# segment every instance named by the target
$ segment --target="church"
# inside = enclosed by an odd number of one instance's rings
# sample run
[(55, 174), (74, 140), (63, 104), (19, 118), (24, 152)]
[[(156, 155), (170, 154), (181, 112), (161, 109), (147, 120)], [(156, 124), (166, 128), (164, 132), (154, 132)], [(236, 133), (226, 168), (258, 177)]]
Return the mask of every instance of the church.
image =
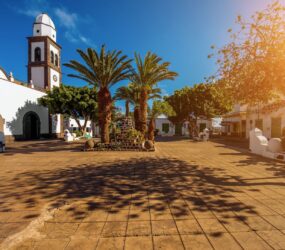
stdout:
[(37, 16), (33, 25), (33, 35), (28, 38), (28, 58), (27, 73), (28, 77), (27, 82), (19, 81), (14, 78), (12, 73), (7, 74), (0, 66), (0, 138), (5, 138), (6, 144), (15, 140), (30, 140), (42, 138), (61, 137), (63, 132), (63, 117), (60, 115), (50, 115), (48, 109), (38, 104), (37, 99), (45, 95), (47, 90), (51, 90), (55, 86), (60, 86), (61, 82), (61, 48), (56, 39), (56, 29), (54, 23), (48, 15), (43, 13)]

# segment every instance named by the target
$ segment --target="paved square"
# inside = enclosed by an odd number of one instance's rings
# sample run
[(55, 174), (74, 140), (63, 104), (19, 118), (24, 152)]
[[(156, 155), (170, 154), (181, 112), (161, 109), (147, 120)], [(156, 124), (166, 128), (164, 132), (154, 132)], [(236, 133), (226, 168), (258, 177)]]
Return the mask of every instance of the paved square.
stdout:
[(285, 164), (250, 155), (245, 150), (228, 147), (222, 142), (203, 142), (195, 143), (188, 140), (172, 140), (156, 142), (157, 152), (80, 152), (78, 144), (65, 144), (60, 141), (46, 141), (20, 142), (12, 145), (6, 154), (0, 154), (0, 249), (167, 249), (285, 249)]

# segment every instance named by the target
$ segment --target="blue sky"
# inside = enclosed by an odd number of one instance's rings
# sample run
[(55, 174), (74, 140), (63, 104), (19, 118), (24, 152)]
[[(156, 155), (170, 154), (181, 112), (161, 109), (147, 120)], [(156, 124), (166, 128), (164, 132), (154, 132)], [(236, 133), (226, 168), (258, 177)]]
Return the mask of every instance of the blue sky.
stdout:
[[(164, 94), (170, 94), (176, 89), (199, 82), (216, 71), (216, 67), (214, 61), (208, 59), (207, 55), (211, 52), (210, 46), (214, 44), (220, 46), (228, 41), (228, 28), (234, 27), (234, 20), (238, 14), (248, 17), (257, 10), (265, 8), (271, 1), (267, 0), (83, 0), (79, 1), (67, 0), (56, 1), (38, 0), (19, 0), (7, 1), (1, 0), (0, 15), (1, 31), (0, 48), (0, 65), (8, 72), (13, 71), (15, 78), (26, 81), (27, 77), (26, 67), (27, 61), (27, 42), (26, 38), (32, 34), (32, 26), (35, 16), (40, 12), (47, 12), (55, 23), (57, 31), (57, 41), (62, 47), (62, 62), (67, 62), (72, 59), (78, 59), (76, 48), (84, 49), (90, 46), (95, 48), (105, 44), (110, 49), (119, 49), (131, 57), (135, 51), (144, 54), (149, 50), (156, 53), (164, 59), (172, 63), (171, 69), (179, 73), (179, 77), (173, 82), (164, 82), (160, 85), (163, 89)], [(70, 71), (63, 66), (63, 82), (72, 85), (86, 85), (84, 83), (66, 76)], [(285, 4), (285, 0), (280, 1)]]

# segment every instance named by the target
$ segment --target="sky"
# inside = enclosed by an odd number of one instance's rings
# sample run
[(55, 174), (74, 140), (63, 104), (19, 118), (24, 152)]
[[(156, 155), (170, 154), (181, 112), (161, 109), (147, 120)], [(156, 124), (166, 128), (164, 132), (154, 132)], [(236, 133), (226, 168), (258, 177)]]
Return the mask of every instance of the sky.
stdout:
[[(80, 59), (75, 49), (79, 48), (84, 50), (88, 47), (99, 49), (103, 43), (109, 49), (118, 49), (132, 58), (135, 52), (144, 55), (148, 50), (157, 54), (165, 60), (171, 62), (171, 70), (175, 71), (180, 75), (173, 81), (165, 81), (160, 84), (164, 95), (169, 95), (176, 89), (202, 82), (207, 77), (215, 73), (217, 68), (214, 61), (206, 57), (212, 52), (211, 45), (222, 46), (229, 41), (228, 28), (234, 28), (237, 15), (241, 15), (249, 18), (255, 11), (264, 9), (272, 1), (268, 0), (83, 0), (79, 1), (71, 0), (16, 0), (10, 1), (0, 0), (0, 21), (1, 25), (0, 46), (0, 67), (9, 72), (13, 72), (15, 78), (27, 82), (27, 60), (28, 56), (27, 37), (32, 35), (32, 28), (36, 15), (42, 12), (48, 13), (54, 22), (57, 30), (57, 42), (62, 46), (62, 64), (74, 59)], [(78, 86), (86, 86), (85, 82), (66, 76), (71, 70), (63, 66), (63, 83)], [(280, 1), (285, 5), (285, 0)], [(118, 86), (127, 83), (119, 83)]]

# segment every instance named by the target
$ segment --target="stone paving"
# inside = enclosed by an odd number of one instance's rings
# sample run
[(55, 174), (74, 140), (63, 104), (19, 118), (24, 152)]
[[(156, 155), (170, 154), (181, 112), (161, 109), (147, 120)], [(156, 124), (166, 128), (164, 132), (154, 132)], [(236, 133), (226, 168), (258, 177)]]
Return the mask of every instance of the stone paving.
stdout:
[(195, 143), (188, 140), (169, 140), (156, 143), (157, 152), (80, 152), (77, 144), (65, 144), (60, 141), (19, 142), (11, 146), (7, 153), (0, 155), (0, 248), (7, 249), (158, 249), (285, 249), (285, 164), (250, 155), (243, 150), (229, 148), (222, 143), (212, 142), (203, 142)]

